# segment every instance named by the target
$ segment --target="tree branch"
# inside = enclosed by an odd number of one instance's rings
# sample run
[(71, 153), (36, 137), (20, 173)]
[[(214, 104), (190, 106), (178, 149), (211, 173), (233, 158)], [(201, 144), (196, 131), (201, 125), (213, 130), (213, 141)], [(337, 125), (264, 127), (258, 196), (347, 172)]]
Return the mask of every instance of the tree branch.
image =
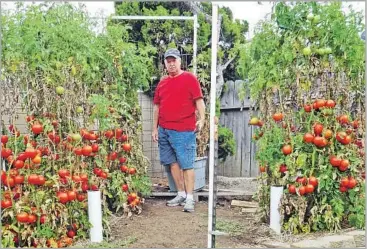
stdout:
[(204, 14), (205, 18), (206, 21), (210, 23), (212, 22), (212, 17), (209, 15), (203, 12), (198, 5), (193, 2), (189, 1), (185, 1), (187, 2), (184, 2), (184, 6), (185, 5), (195, 14), (200, 14), (200, 13)]
[(235, 56), (231, 58), (223, 65), (221, 65), (221, 69), (224, 70), (228, 67), (228, 65), (237, 57)]

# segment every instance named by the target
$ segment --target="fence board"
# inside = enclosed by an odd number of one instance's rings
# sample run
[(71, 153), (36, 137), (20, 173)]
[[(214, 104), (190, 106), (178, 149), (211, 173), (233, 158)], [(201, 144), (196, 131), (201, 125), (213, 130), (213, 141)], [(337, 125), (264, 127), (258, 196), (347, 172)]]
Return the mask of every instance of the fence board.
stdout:
[(250, 161), (251, 153), (251, 137), (252, 135), (251, 130), (251, 126), (248, 125), (249, 119), (249, 113), (247, 109), (243, 114), (243, 119), (245, 124), (244, 127), (244, 142), (243, 140), (244, 148), (244, 152), (245, 154), (243, 164), (242, 172), (242, 176), (247, 177), (251, 176), (250, 172), (251, 166), (251, 159)]

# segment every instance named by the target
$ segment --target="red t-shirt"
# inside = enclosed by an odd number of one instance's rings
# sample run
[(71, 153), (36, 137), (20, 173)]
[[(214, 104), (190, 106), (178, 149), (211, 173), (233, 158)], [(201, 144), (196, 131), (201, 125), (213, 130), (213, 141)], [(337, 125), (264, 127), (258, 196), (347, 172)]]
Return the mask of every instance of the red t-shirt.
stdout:
[(192, 73), (184, 71), (183, 73), (176, 77), (167, 77), (161, 80), (156, 88), (153, 103), (159, 105), (159, 113), (158, 124), (164, 128), (179, 131), (194, 131), (196, 122), (195, 109), (196, 111), (196, 100), (203, 97), (200, 85), (197, 79)]

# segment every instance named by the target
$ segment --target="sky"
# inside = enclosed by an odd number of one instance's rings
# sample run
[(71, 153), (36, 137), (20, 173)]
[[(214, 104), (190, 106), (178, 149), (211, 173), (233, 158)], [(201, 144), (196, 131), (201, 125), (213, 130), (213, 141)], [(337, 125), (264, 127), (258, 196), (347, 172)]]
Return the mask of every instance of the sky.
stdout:
[[(264, 19), (266, 15), (270, 13), (272, 5), (270, 2), (263, 1), (259, 5), (257, 1), (249, 2), (243, 2), (222, 1), (216, 2), (220, 6), (226, 6), (230, 8), (233, 12), (234, 18), (241, 19), (245, 20), (249, 22), (249, 33), (246, 35), (248, 39), (252, 37), (254, 28), (258, 22), (262, 19)], [(102, 2), (79, 2), (85, 4), (87, 9), (92, 16), (103, 14), (102, 15), (106, 16), (110, 15), (114, 13), (114, 2), (110, 1)], [(349, 3), (343, 3), (344, 11), (348, 12), (348, 5), (352, 5), (354, 9), (358, 11), (362, 10), (365, 14), (365, 1), (354, 1)], [(15, 4), (7, 2), (8, 3), (1, 3), (2, 7), (11, 8)], [(77, 5), (77, 2), (73, 3)]]

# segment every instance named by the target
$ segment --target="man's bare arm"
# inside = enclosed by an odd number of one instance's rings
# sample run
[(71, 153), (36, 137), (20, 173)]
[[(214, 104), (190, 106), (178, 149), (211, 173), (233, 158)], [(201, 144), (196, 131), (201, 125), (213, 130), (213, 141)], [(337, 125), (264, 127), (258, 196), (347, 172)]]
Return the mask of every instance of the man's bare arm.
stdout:
[(200, 98), (196, 100), (196, 107), (199, 113), (199, 119), (196, 124), (197, 130), (199, 130), (200, 131), (204, 125), (205, 117), (205, 104), (203, 99), (201, 98)]
[(153, 130), (152, 135), (153, 141), (157, 142), (158, 140), (158, 121), (159, 109), (159, 105), (155, 104), (154, 103), (153, 112)]

